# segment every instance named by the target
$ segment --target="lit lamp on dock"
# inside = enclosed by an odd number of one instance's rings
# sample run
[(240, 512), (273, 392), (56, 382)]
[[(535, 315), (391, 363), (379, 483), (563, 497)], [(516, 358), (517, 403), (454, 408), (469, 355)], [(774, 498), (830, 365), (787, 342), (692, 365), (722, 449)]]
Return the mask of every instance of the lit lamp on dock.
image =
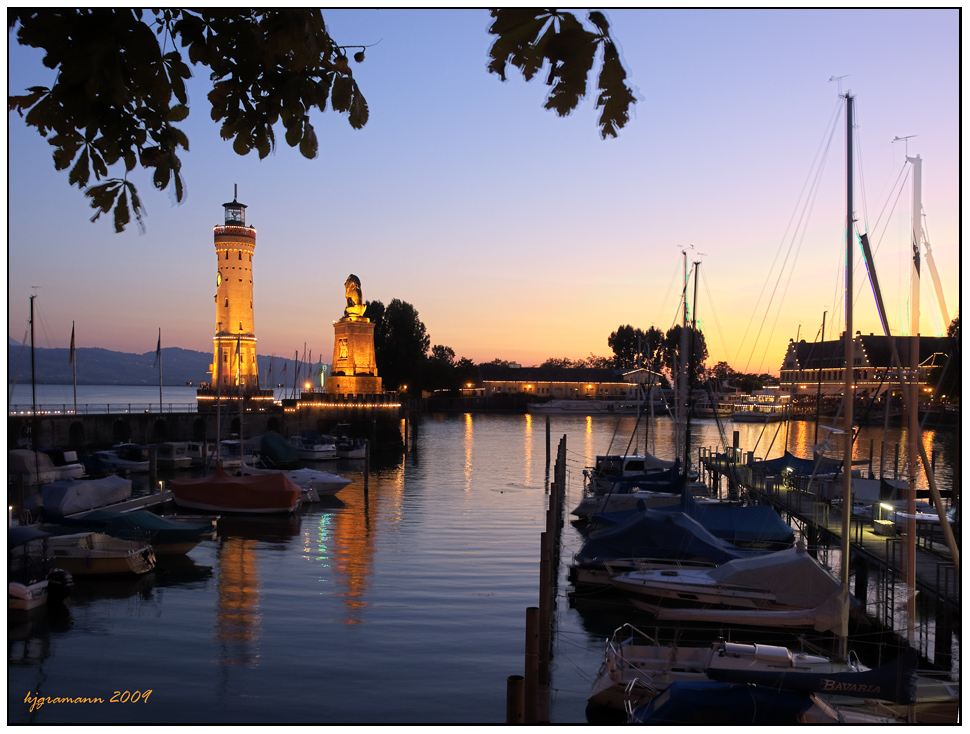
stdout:
[(888, 536), (893, 536), (895, 533), (895, 526), (893, 521), (882, 519), (882, 510), (884, 509), (892, 512), (896, 511), (894, 507), (885, 503), (879, 503), (880, 513), (879, 511), (880, 518), (873, 523), (874, 527), (873, 531), (875, 535)]

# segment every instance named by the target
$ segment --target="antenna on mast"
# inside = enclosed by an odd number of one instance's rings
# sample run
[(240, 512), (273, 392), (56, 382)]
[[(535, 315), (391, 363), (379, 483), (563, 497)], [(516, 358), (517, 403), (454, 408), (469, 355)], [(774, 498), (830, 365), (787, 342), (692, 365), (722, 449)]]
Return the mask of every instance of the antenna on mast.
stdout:
[(238, 184), (234, 184), (234, 202), (236, 202), (238, 197)]
[(839, 94), (840, 97), (843, 96), (842, 89), (842, 84), (841, 80), (845, 78), (850, 75), (834, 76), (834, 75), (830, 77), (829, 82), (836, 81), (838, 82)]
[(911, 138), (917, 137), (917, 135), (904, 136), (906, 137), (895, 136), (891, 143), (891, 144), (899, 141), (903, 141), (905, 143), (906, 157), (908, 157), (908, 143), (907, 141)]

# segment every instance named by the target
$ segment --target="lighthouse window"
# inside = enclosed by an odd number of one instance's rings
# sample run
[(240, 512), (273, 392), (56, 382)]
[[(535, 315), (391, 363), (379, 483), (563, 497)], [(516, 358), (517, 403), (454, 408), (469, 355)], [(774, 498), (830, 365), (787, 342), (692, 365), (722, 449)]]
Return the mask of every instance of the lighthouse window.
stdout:
[(225, 307), (228, 307), (229, 305), (229, 300), (227, 297), (225, 300)]
[(242, 331), (243, 329), (242, 322), (239, 322), (239, 330)]
[(253, 308), (253, 304), (251, 299), (250, 303), (250, 307), (251, 309)]
[(252, 255), (249, 255), (249, 261), (251, 264), (252, 260)]
[(242, 257), (241, 259), (241, 254), (242, 254), (240, 250), (238, 254), (238, 258), (241, 262)]
[(229, 258), (229, 252), (227, 249), (226, 254), (226, 260), (230, 259)]

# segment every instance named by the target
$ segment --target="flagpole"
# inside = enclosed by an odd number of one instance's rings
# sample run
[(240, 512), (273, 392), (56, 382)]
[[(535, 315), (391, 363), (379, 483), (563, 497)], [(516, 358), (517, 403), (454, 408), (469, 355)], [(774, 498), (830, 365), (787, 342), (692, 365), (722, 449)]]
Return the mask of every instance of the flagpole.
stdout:
[(160, 408), (159, 412), (163, 413), (162, 382), (162, 362), (160, 338), (160, 326), (159, 331), (157, 349), (157, 359), (159, 371), (159, 386)]
[(75, 343), (75, 324), (72, 320), (72, 333), (70, 347), (70, 360), (73, 365), (74, 397), (74, 414), (77, 415), (77, 408), (76, 387), (77, 385)]

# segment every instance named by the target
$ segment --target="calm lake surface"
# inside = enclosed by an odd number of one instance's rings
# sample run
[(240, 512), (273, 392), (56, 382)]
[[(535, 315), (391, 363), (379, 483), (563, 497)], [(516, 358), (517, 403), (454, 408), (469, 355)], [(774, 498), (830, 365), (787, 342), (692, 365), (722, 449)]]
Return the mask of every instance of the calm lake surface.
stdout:
[[(538, 605), (539, 545), (548, 498), (545, 418), (525, 415), (433, 415), (416, 420), (412, 453), (372, 469), (366, 489), (360, 461), (308, 464), (355, 479), (326, 504), (312, 505), (289, 519), (222, 519), (217, 540), (203, 542), (187, 556), (136, 579), (93, 582), (79, 578), (66, 612), (8, 619), (8, 723), (504, 723), (507, 676), (524, 672), (525, 608)], [(563, 531), (550, 716), (554, 723), (585, 723), (586, 696), (603, 657), (605, 637), (625, 619), (570, 609), (566, 568), (581, 543), (581, 535), (568, 522)], [(563, 434), (567, 437), (567, 511), (579, 503), (583, 469), (600, 453), (625, 450), (637, 420), (629, 418), (552, 417), (552, 454)], [(771, 444), (777, 426), (727, 425), (740, 431), (740, 447), (770, 457), (782, 455), (785, 427)], [(939, 451), (940, 486), (949, 487), (956, 432), (926, 432), (927, 448)], [(650, 425), (649, 450), (672, 459), (672, 422), (660, 417)], [(788, 448), (804, 456), (813, 440), (814, 424), (794, 423)], [(717, 425), (711, 420), (696, 423), (694, 443), (717, 448)], [(49, 703), (31, 712), (26, 697), (103, 698), (105, 703)], [(867, 459), (870, 431), (878, 460), (881, 431), (864, 428), (857, 456)], [(148, 701), (109, 703), (114, 692), (149, 691)], [(106, 388), (115, 400), (127, 388)], [(889, 440), (906, 439), (898, 429)]]

